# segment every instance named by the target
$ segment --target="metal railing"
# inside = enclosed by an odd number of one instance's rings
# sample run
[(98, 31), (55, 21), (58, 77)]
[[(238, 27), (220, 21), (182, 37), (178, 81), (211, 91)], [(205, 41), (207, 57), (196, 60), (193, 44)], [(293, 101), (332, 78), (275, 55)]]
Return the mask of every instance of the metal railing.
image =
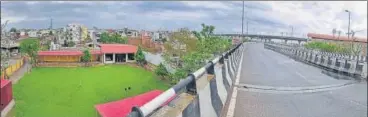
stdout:
[(190, 74), (184, 79), (182, 80), (178, 83), (155, 98), (149, 102), (140, 107), (135, 106), (134, 108), (133, 106), (131, 113), (127, 116), (130, 117), (144, 117), (149, 115), (153, 113), (154, 111), (159, 109), (163, 104), (176, 95), (181, 91), (184, 90), (188, 93), (195, 95), (197, 94), (196, 85), (196, 80), (201, 77), (204, 73), (214, 74), (214, 65), (218, 63), (218, 62), (223, 63), (224, 63), (224, 59), (233, 54), (238, 54), (234, 56), (237, 56), (241, 54), (234, 51), (236, 50), (243, 44), (241, 43), (240, 43), (228, 51), (217, 57), (211, 61), (208, 62), (205, 66)]

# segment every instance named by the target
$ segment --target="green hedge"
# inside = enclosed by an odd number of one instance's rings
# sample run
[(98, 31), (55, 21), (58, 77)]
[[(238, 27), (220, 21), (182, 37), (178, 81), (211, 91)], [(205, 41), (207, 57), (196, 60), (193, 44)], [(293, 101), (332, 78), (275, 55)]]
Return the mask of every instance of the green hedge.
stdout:
[(329, 52), (339, 53), (343, 53), (345, 54), (349, 53), (349, 52), (348, 48), (341, 46), (337, 46), (339, 45), (329, 43), (321, 42), (310, 42), (304, 45), (304, 46), (309, 49), (313, 49)]

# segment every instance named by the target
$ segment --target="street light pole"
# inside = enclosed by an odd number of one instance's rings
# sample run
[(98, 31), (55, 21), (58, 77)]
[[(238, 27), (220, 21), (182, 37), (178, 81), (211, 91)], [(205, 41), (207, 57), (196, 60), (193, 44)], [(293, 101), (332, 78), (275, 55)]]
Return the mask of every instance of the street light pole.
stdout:
[(244, 27), (243, 23), (244, 25), (244, 1), (242, 1), (242, 40), (244, 40), (243, 37), (244, 39), (243, 35), (244, 37), (243, 33)]
[(248, 34), (248, 21), (249, 23), (248, 18), (248, 12), (246, 12), (246, 29), (247, 33), (245, 34)]
[(293, 26), (291, 26), (291, 34), (290, 34), (292, 38), (293, 34)]
[(349, 10), (345, 10), (345, 12), (348, 12), (348, 19), (349, 17), (348, 22), (348, 40), (350, 37), (350, 24), (351, 12)]
[[(351, 12), (349, 10), (345, 10), (345, 12), (348, 12), (348, 41), (350, 38), (350, 18)], [(353, 48), (353, 39), (351, 42), (351, 51), (353, 54), (353, 50), (352, 52)]]

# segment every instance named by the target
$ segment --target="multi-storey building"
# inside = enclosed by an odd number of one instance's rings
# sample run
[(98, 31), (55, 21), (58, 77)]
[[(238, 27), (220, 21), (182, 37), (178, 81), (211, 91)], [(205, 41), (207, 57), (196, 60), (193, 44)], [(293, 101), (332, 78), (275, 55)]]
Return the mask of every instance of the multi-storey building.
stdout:
[(68, 24), (65, 28), (64, 26), (62, 34), (63, 35), (61, 39), (60, 38), (60, 42), (65, 42), (65, 40), (68, 41), (72, 41), (77, 44), (81, 42), (83, 38), (86, 38), (88, 33), (87, 28), (86, 29), (83, 25), (79, 24), (73, 23), (72, 24)]

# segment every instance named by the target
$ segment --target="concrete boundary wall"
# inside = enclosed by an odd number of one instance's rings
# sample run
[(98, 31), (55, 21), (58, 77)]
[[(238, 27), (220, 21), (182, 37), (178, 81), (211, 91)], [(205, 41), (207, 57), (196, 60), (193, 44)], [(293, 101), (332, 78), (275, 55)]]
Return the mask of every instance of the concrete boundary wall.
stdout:
[[(197, 71), (193, 73), (165, 92), (151, 101), (141, 107), (134, 107), (128, 117), (144, 117), (148, 116), (153, 117), (218, 117), (222, 115), (222, 111), (228, 101), (231, 90), (235, 82), (235, 75), (237, 72), (237, 67), (239, 66), (240, 58), (244, 48), (244, 44), (240, 44), (232, 49), (211, 61), (205, 66)], [(174, 90), (176, 97), (166, 105), (162, 106), (161, 105), (163, 101), (157, 104), (158, 100), (168, 100)], [(160, 96), (165, 94), (167, 92), (166, 96)]]
[[(327, 53), (297, 48), (293, 48), (276, 44), (265, 43), (264, 46), (266, 48), (293, 58), (316, 66), (321, 67), (328, 70), (338, 72), (336, 73), (342, 74), (356, 78), (366, 80), (367, 78), (367, 63), (366, 58), (368, 57), (363, 57), (355, 56), (355, 60), (353, 56), (349, 57), (347, 57), (342, 55), (331, 53)], [(366, 59), (361, 59), (364, 58)]]

